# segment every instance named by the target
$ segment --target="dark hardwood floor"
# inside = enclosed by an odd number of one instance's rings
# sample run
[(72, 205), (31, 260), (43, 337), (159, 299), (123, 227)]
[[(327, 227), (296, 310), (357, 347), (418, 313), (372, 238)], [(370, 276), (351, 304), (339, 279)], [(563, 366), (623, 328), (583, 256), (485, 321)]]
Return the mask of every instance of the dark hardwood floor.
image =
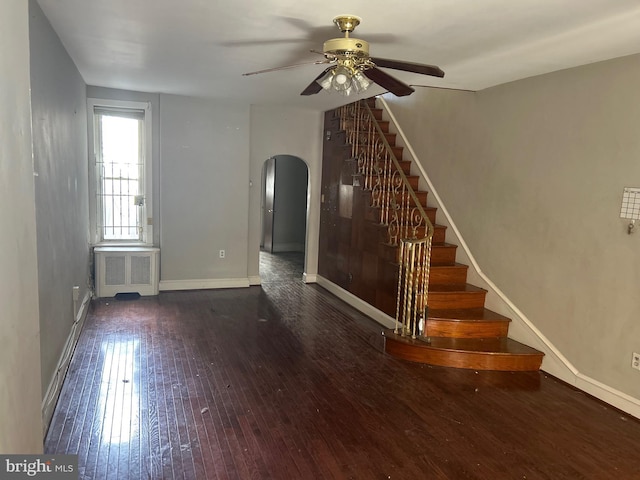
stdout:
[(302, 284), (302, 255), (261, 255), (262, 288), (174, 292), (136, 299), (102, 299), (94, 301), (68, 372), (45, 443), (46, 453), (79, 454), (80, 479), (554, 479), (640, 479), (640, 422), (542, 373), (479, 372), (425, 366), (396, 359), (383, 353), (382, 328), (317, 286)]

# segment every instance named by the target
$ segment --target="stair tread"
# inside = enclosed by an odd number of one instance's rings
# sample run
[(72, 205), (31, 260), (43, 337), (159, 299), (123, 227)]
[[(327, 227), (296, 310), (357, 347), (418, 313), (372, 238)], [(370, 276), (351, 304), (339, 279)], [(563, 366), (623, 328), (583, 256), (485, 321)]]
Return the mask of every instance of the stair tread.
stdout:
[[(435, 265), (431, 267), (432, 270), (436, 268), (441, 269), (457, 269), (459, 268), (468, 269), (468, 265), (456, 262), (457, 263), (455, 263), (451, 265)], [(435, 226), (434, 224), (434, 228), (438, 227), (437, 223)]]
[(431, 337), (431, 341), (428, 345), (429, 347), (456, 351), (477, 352), (495, 355), (542, 355), (542, 352), (507, 337), (478, 339), (470, 338)]
[(466, 292), (471, 293), (482, 292), (486, 292), (486, 290), (480, 287), (466, 283), (464, 284), (445, 284), (429, 285), (429, 293), (453, 293)]
[(511, 319), (498, 313), (485, 308), (479, 308), (457, 309), (429, 309), (428, 316), (429, 320), (438, 320), (458, 322), (511, 322)]
[(433, 246), (431, 247), (446, 248), (457, 248), (457, 245), (452, 244), (445, 242), (442, 243), (436, 244), (431, 245)]

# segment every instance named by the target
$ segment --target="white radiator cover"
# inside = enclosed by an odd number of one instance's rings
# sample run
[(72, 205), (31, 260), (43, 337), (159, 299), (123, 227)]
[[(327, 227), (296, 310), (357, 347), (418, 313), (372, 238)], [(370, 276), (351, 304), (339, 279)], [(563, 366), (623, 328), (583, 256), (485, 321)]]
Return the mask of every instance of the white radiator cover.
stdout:
[(119, 293), (138, 293), (142, 296), (157, 295), (159, 291), (158, 270), (160, 249), (156, 247), (128, 246), (103, 246), (94, 248), (94, 254), (96, 277), (96, 297), (112, 297)]

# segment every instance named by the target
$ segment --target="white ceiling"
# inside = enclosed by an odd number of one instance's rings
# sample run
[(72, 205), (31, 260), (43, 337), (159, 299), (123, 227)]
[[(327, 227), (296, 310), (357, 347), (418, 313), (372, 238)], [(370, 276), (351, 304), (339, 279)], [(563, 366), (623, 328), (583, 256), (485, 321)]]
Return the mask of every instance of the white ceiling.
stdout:
[[(313, 64), (254, 76), (241, 76), (245, 72), (323, 59), (320, 55), (309, 53), (311, 49), (321, 50), (324, 40), (343, 36), (331, 21), (338, 14), (360, 15), (362, 23), (351, 36), (369, 41), (371, 56), (438, 65), (446, 72), (443, 79), (386, 69), (388, 73), (409, 84), (476, 90), (535, 75), (640, 52), (640, 1), (633, 0), (342, 0), (37, 0), (88, 85), (245, 101), (254, 104), (274, 103), (323, 110), (345, 103), (343, 96), (323, 92), (308, 98), (298, 95), (326, 66)], [(377, 87), (367, 92), (367, 96), (383, 92)]]

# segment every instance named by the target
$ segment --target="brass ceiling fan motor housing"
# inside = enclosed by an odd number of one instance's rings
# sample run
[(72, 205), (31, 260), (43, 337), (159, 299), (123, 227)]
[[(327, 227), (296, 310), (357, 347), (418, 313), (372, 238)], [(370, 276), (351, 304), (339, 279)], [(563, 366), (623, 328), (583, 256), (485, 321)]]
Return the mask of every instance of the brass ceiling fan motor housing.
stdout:
[(369, 43), (363, 40), (354, 38), (334, 38), (324, 42), (323, 49), (324, 53), (337, 56), (365, 58), (369, 56)]

